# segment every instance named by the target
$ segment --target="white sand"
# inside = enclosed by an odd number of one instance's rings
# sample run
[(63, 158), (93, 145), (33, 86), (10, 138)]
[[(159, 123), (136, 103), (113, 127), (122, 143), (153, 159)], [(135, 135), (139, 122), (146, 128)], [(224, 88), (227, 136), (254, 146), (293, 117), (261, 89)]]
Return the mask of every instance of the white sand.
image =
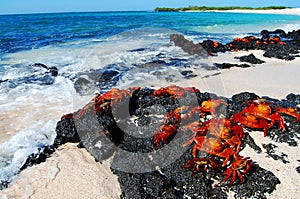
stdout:
[[(66, 144), (50, 158), (46, 162), (23, 171), (17, 179), (6, 189), (0, 192), (0, 198), (88, 198), (118, 198), (120, 194), (120, 188), (116, 176), (112, 175), (109, 166), (109, 162), (106, 162), (102, 165), (95, 162), (85, 149), (79, 149), (73, 144)], [(204, 62), (209, 65), (216, 62), (221, 64), (222, 62), (241, 63), (233, 57), (254, 53), (256, 57), (266, 61), (266, 63), (249, 68), (237, 68), (225, 69), (221, 71), (195, 71), (199, 76), (190, 80), (186, 80), (178, 83), (178, 85), (186, 86), (195, 86), (202, 91), (209, 91), (224, 96), (230, 97), (235, 94), (245, 91), (250, 91), (262, 96), (268, 96), (276, 98), (283, 98), (290, 93), (300, 93), (300, 78), (298, 77), (300, 69), (300, 65), (299, 58), (292, 61), (284, 61), (276, 59), (271, 59), (263, 57), (261, 51), (241, 51), (232, 53), (220, 54), (216, 57), (211, 57), (205, 60), (199, 60), (199, 64)], [(287, 144), (280, 144), (276, 143), (278, 153), (283, 152), (287, 154), (290, 164), (285, 165), (280, 161), (275, 161), (270, 158), (266, 158), (266, 153), (257, 154), (251, 148), (247, 147), (242, 151), (242, 155), (250, 157), (262, 167), (274, 173), (282, 183), (276, 187), (278, 189), (268, 196), (268, 198), (297, 198), (299, 191), (300, 175), (294, 170), (299, 164), (299, 147), (288, 147)], [(263, 131), (251, 134), (261, 148), (262, 143), (267, 143), (272, 142), (267, 138), (263, 137)], [(208, 76), (218, 73), (214, 76)], [(207, 75), (207, 78), (202, 78)]]
[[(263, 132), (261, 131), (259, 132), (250, 132), (251, 135), (254, 139), (256, 144), (261, 147), (263, 152), (258, 155), (253, 149), (248, 146), (247, 145), (243, 151), (242, 150), (240, 154), (246, 157), (251, 157), (251, 159), (261, 167), (271, 172), (280, 180), (281, 184), (277, 185), (275, 191), (270, 194), (266, 194), (267, 197), (271, 199), (287, 198), (288, 199), (295, 199), (299, 198), (300, 188), (299, 184), (300, 182), (300, 174), (296, 172), (295, 168), (300, 165), (300, 163), (296, 160), (299, 160), (299, 147), (290, 147), (285, 143), (278, 143), (273, 141), (269, 138), (263, 136)], [(279, 147), (274, 149), (279, 156), (282, 152), (288, 156), (287, 160), (291, 163), (285, 164), (280, 160), (275, 160), (271, 158), (266, 158), (267, 154), (264, 153), (265, 149), (261, 145), (271, 143)]]
[[(223, 10), (225, 11), (216, 10), (204, 11), (207, 12), (222, 12), (239, 13), (253, 13), (270, 14), (279, 14), (296, 15), (300, 15), (300, 8), (289, 8), (285, 9), (280, 9), (262, 10)], [(204, 12), (202, 11), (184, 11), (187, 12)]]
[[(299, 58), (291, 61), (287, 61), (271, 58), (267, 58), (263, 56), (263, 51), (251, 50), (253, 51), (244, 51), (225, 53), (221, 53), (214, 57), (209, 57), (207, 60), (203, 59), (199, 60), (199, 63), (205, 62), (207, 64), (212, 66), (215, 63), (227, 63), (242, 64), (244, 63), (253, 66), (249, 68), (242, 68), (234, 67), (217, 71), (206, 71), (200, 70), (193, 72), (199, 76), (190, 80), (185, 80), (176, 84), (183, 86), (195, 86), (202, 91), (207, 91), (218, 94), (223, 96), (230, 97), (235, 94), (246, 91), (250, 92), (254, 92), (260, 96), (267, 96), (280, 99), (284, 98), (291, 93), (300, 93), (300, 80), (299, 76), (300, 68), (300, 62)], [(267, 63), (253, 65), (245, 62), (241, 62), (237, 59), (233, 58), (253, 53), (258, 58), (265, 61)], [(206, 76), (210, 76), (207, 78), (202, 78)]]
[(109, 161), (102, 162), (104, 164), (96, 163), (93, 157), (84, 149), (78, 149), (75, 144), (65, 144), (49, 158), (46, 162), (24, 170), (17, 179), (6, 189), (0, 192), (0, 199), (9, 198), (51, 199), (58, 198), (119, 198), (121, 193), (117, 177), (113, 175), (109, 167)]

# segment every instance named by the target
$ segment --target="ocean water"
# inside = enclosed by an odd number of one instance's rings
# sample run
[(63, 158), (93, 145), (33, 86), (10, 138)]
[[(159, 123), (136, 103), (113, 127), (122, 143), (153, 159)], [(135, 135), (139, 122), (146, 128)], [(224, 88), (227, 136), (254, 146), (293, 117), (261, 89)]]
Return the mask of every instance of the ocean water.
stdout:
[[(154, 86), (167, 85), (183, 79), (182, 71), (191, 69), (201, 71), (205, 66), (198, 57), (188, 55), (170, 43), (169, 39), (170, 33), (183, 33), (187, 39), (197, 42), (210, 39), (226, 43), (237, 37), (252, 35), (258, 36), (262, 29), (274, 30), (278, 28), (288, 31), (295, 29), (300, 29), (300, 16), (268, 14), (216, 13), (211, 12), (199, 13), (194, 12), (190, 13), (176, 12), (172, 13), (154, 12), (98, 12), (96, 13), (67, 13), (45, 14), (11, 15), (0, 15), (0, 177), (0, 181), (9, 181), (18, 171), (27, 156), (32, 153), (37, 151), (40, 146), (51, 144), (55, 136), (55, 129), (56, 123), (63, 114), (77, 110), (89, 101), (95, 92), (102, 93), (114, 86), (121, 88), (132, 86)], [(100, 74), (108, 70), (114, 71), (118, 74), (112, 82), (92, 86), (83, 91), (76, 90), (76, 81), (80, 76), (93, 81), (88, 75), (91, 71)], [(42, 63), (50, 67), (58, 67), (58, 76), (54, 77), (43, 67), (33, 67), (33, 63)]]

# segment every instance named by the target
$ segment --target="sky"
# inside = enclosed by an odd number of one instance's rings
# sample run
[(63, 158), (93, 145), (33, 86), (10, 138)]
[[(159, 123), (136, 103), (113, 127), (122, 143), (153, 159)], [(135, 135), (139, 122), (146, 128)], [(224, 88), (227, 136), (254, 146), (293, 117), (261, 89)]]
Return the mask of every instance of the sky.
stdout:
[(0, 14), (42, 13), (63, 12), (74, 12), (97, 11), (153, 11), (157, 7), (171, 7), (175, 8), (180, 7), (186, 7), (190, 5), (197, 6), (248, 6), (253, 7), (276, 6), (300, 7), (300, 0), (0, 0)]

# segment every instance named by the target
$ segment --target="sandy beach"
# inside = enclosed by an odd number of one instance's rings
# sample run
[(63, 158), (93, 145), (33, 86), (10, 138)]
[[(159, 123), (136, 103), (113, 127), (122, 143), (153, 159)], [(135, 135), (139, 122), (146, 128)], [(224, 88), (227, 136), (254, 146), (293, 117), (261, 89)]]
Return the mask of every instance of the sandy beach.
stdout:
[[(299, 78), (297, 78), (297, 73), (292, 72), (299, 70), (299, 58), (291, 61), (287, 61), (271, 58), (267, 58), (263, 56), (263, 51), (252, 50), (250, 51), (245, 51), (225, 53), (220, 53), (215, 57), (211, 57), (204, 61), (209, 65), (213, 65), (213, 63), (230, 63), (237, 64), (241, 63), (239, 60), (234, 58), (246, 55), (253, 54), (258, 58), (267, 62), (259, 65), (252, 65), (252, 67), (246, 68), (240, 68), (234, 67), (229, 69), (225, 69), (217, 71), (208, 71), (199, 73), (199, 76), (189, 81), (185, 81), (178, 84), (182, 86), (187, 85), (195, 86), (203, 91), (206, 91), (216, 93), (221, 96), (230, 97), (235, 94), (242, 92), (253, 92), (260, 96), (267, 96), (280, 99), (284, 98), (290, 93), (300, 93), (300, 89), (298, 86), (300, 82)], [(196, 75), (197, 71), (195, 71)]]
[[(93, 157), (84, 149), (79, 149), (73, 144), (66, 144), (61, 147), (46, 162), (30, 168), (26, 169), (10, 184), (8, 188), (0, 192), (0, 198), (88, 198), (118, 198), (121, 193), (117, 178), (109, 169), (109, 161), (104, 161), (102, 164), (95, 162)], [(254, 53), (256, 57), (266, 61), (266, 63), (248, 68), (236, 68), (226, 69), (219, 71), (207, 71), (207, 74), (202, 73), (197, 77), (190, 80), (178, 83), (178, 85), (187, 86), (195, 86), (202, 91), (207, 91), (228, 97), (243, 91), (254, 92), (261, 96), (266, 96), (281, 99), (290, 93), (300, 94), (300, 80), (295, 72), (298, 71), (299, 63), (299, 58), (292, 61), (284, 61), (272, 58), (266, 58), (262, 56), (262, 51), (241, 51), (222, 54), (204, 60), (207, 64), (227, 62), (232, 63), (238, 63), (239, 61), (233, 57)], [(296, 198), (297, 194), (300, 190), (297, 182), (300, 182), (300, 175), (294, 170), (298, 166), (299, 152), (298, 147), (289, 147), (285, 144), (280, 144), (278, 151), (283, 151), (288, 155), (290, 163), (288, 166), (284, 164), (266, 157), (266, 153), (257, 154), (250, 148), (246, 148), (242, 151), (242, 155), (250, 157), (262, 167), (271, 171), (280, 179), (281, 184), (277, 186), (277, 190), (267, 197), (271, 199), (284, 198)], [(262, 136), (264, 135), (260, 132), (251, 135), (260, 146), (264, 143), (273, 142)]]
[(96, 163), (93, 157), (84, 149), (78, 149), (76, 144), (65, 144), (56, 151), (46, 162), (24, 170), (15, 181), (11, 184), (9, 188), (1, 191), (0, 196), (1, 199), (10, 198), (37, 198), (98, 198), (118, 198), (121, 193), (117, 178), (110, 170), (108, 161), (102, 163), (104, 164)]

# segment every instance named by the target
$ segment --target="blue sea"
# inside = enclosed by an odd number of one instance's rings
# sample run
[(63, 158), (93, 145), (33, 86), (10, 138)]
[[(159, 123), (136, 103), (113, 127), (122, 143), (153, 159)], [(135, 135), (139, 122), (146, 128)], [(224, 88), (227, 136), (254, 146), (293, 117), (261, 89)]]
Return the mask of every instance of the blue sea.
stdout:
[[(88, 102), (92, 97), (94, 93), (102, 93), (113, 87), (125, 88), (131, 86), (157, 86), (170, 84), (183, 79), (181, 71), (190, 69), (199, 70), (204, 69), (198, 57), (188, 55), (179, 48), (171, 44), (169, 38), (172, 33), (182, 33), (187, 39), (199, 42), (208, 39), (226, 43), (237, 37), (242, 37), (250, 35), (259, 36), (260, 31), (264, 29), (272, 30), (279, 29), (290, 31), (300, 28), (300, 16), (287, 15), (202, 12), (93, 12), (91, 13), (69, 13), (10, 15), (0, 15), (0, 177), (0, 181), (9, 181), (16, 174), (28, 155), (37, 151), (39, 147), (51, 144), (55, 136), (55, 127), (57, 122), (63, 114), (77, 110)], [(76, 89), (76, 82), (79, 77), (90, 81), (94, 80), (88, 75), (92, 72), (100, 74), (110, 70), (115, 72), (116, 76), (113, 82), (99, 84), (80, 90)], [(52, 76), (46, 68), (33, 66), (34, 63), (41, 63), (58, 69), (58, 76)]]

